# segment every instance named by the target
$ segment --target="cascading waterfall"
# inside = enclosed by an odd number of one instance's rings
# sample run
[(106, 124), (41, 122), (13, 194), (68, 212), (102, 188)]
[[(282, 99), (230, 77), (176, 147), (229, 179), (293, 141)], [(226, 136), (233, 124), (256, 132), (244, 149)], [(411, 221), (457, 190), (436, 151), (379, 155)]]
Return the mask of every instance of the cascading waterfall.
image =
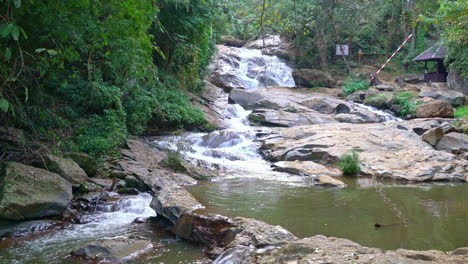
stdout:
[(378, 116), (381, 122), (390, 122), (403, 121), (402, 119), (398, 118), (392, 114), (381, 110), (374, 107), (358, 103), (353, 103), (356, 105), (360, 107), (368, 110), (371, 112), (372, 112)]
[(221, 78), (233, 88), (255, 89), (270, 86), (277, 86), (294, 87), (295, 83), (292, 74), (292, 69), (283, 61), (276, 56), (263, 55), (261, 51), (256, 49), (237, 48), (233, 47), (218, 46), (219, 55), (217, 60), (213, 67), (213, 74), (214, 78)]

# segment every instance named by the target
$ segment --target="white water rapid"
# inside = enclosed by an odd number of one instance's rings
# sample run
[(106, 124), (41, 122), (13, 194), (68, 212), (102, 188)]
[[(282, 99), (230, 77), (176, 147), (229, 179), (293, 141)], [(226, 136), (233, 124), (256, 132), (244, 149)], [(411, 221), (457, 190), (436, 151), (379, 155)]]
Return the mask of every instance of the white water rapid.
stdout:
[(252, 49), (218, 46), (218, 57), (216, 61), (213, 65), (213, 69), (212, 78), (220, 80), (224, 83), (228, 83), (228, 87), (235, 88), (254, 89), (269, 86), (279, 86), (294, 87), (295, 83), (292, 74), (292, 69), (283, 61), (276, 56), (263, 55), (261, 51), (256, 49)]

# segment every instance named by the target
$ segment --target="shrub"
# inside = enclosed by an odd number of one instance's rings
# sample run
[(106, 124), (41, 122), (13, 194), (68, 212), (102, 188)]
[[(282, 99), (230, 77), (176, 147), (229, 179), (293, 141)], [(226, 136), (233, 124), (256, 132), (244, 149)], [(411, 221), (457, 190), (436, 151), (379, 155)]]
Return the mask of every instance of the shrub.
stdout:
[(454, 114), (455, 118), (461, 118), (468, 119), (468, 106), (462, 106), (455, 109), (455, 113)]
[(355, 175), (360, 172), (360, 164), (358, 153), (355, 151), (350, 151), (345, 154), (341, 156), (338, 163), (340, 168), (345, 175)]
[(416, 114), (416, 108), (423, 102), (419, 100), (414, 100), (415, 96), (415, 95), (409, 92), (401, 92), (399, 93), (395, 93), (393, 99), (393, 103), (398, 106), (399, 106), (399, 110), (397, 110), (396, 114), (401, 117), (414, 117)]
[(297, 113), (298, 111), (298, 109), (296, 107), (292, 106), (288, 106), (286, 110), (285, 111), (293, 113)]
[(369, 86), (369, 84), (368, 80), (360, 79), (358, 78), (348, 77), (345, 81), (343, 85), (343, 94), (346, 96), (350, 95), (359, 90), (368, 90)]

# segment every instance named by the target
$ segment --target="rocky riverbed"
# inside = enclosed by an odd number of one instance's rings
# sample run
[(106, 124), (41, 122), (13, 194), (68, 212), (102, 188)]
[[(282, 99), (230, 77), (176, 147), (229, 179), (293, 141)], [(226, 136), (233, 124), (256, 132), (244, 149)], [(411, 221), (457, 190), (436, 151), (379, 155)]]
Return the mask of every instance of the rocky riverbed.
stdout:
[[(449, 251), (387, 250), (361, 245), (348, 239), (319, 235), (305, 237), (291, 232), (281, 226), (233, 214), (226, 216), (215, 214), (211, 204), (204, 204), (185, 188), (201, 181), (216, 181), (223, 188), (231, 190), (233, 179), (252, 192), (261, 190), (251, 184), (283, 185), (293, 189), (287, 194), (293, 196), (302, 188), (334, 188), (349, 191), (359, 199), (361, 190), (343, 175), (337, 164), (339, 158), (350, 150), (359, 153), (361, 172), (356, 177), (374, 187), (391, 211), (388, 215), (396, 215), (406, 231), (409, 225), (404, 215), (406, 203), (397, 205), (382, 189), (391, 184), (406, 184), (421, 189), (434, 184), (461, 186), (468, 181), (468, 148), (467, 121), (453, 119), (453, 107), (464, 104), (464, 96), (459, 92), (420, 86), (420, 76), (403, 76), (393, 81), (383, 78), (377, 87), (355, 93), (345, 98), (340, 87), (343, 81), (317, 70), (292, 68), (290, 59), (297, 56), (292, 46), (277, 36), (268, 36), (263, 50), (258, 50), (259, 42), (251, 41), (242, 48), (221, 46), (210, 77), (206, 82), (207, 88), (200, 97), (193, 95), (194, 102), (218, 130), (210, 133), (189, 133), (177, 136), (144, 138), (130, 137), (119, 158), (101, 164), (83, 153), (45, 154), (42, 161), (20, 162), (16, 150), (23, 148), (26, 143), (19, 129), (0, 127), (1, 149), (11, 161), (2, 163), (0, 175), (0, 219), (8, 220), (1, 229), (0, 259), (14, 263), (38, 263), (50, 256), (50, 263), (99, 261), (103, 262), (174, 263), (307, 263), (467, 263), (468, 249), (447, 247)], [(430, 221), (444, 210), (450, 211), (443, 216), (450, 222), (451, 213), (468, 220), (460, 211), (460, 202), (443, 191), (440, 200), (428, 198), (410, 207), (419, 209), (421, 203), (434, 214), (423, 220)], [(417, 91), (421, 102), (416, 111), (416, 118), (405, 116), (406, 120), (395, 117), (394, 113), (400, 110), (394, 102), (394, 92)], [(168, 155), (176, 153), (180, 159), (174, 165), (168, 161)], [(357, 71), (367, 74), (373, 67), (358, 67)], [(178, 149), (179, 142), (188, 146), (186, 151)], [(322, 84), (320, 88), (307, 89), (312, 84)], [(466, 241), (462, 238), (457, 240), (457, 245)], [(336, 200), (347, 204), (350, 199)], [(240, 201), (249, 196), (240, 194)], [(218, 195), (231, 194), (221, 190)], [(451, 222), (458, 227), (458, 220)]]

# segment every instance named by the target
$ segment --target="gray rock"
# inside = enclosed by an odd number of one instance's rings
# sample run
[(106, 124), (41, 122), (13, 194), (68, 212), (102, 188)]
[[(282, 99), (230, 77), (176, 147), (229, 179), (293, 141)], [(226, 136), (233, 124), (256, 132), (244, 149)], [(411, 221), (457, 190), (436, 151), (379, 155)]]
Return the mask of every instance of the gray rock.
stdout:
[(120, 237), (111, 239), (102, 240), (90, 243), (72, 252), (71, 255), (75, 257), (79, 257), (83, 259), (89, 260), (100, 261), (111, 261), (115, 263), (117, 261), (121, 261), (130, 257), (136, 257), (140, 253), (151, 248), (152, 244), (150, 240), (142, 237), (132, 236), (128, 238), (124, 237)]
[(17, 220), (34, 219), (43, 217), (60, 215), (66, 208), (72, 199), (72, 186), (65, 179), (54, 173), (41, 169), (14, 162), (6, 162), (0, 172), (0, 182), (2, 183), (0, 187), (0, 218), (11, 220)]
[(272, 35), (266, 34), (263, 38), (261, 37), (255, 40), (250, 41), (246, 43), (245, 48), (254, 49), (261, 49), (263, 54), (273, 56), (277, 56), (281, 58), (286, 59), (290, 61), (294, 61), (297, 55), (297, 50), (292, 43), (288, 38), (277, 35)]
[(380, 91), (393, 91), (394, 89), (395, 88), (391, 85), (384, 84), (380, 84), (376, 86), (376, 89)]
[(126, 184), (129, 188), (134, 188), (140, 191), (144, 192), (149, 190), (149, 187), (140, 179), (132, 175), (127, 175), (124, 180)]
[(74, 186), (78, 186), (82, 183), (87, 181), (88, 177), (85, 171), (75, 162), (73, 160), (60, 157), (50, 154), (49, 154), (44, 157), (46, 163), (47, 169), (60, 175)]
[[(458, 167), (462, 169), (468, 165), (467, 161), (452, 154), (435, 150), (422, 140), (411, 128), (419, 123), (428, 122), (428, 127), (435, 120), (415, 120), (404, 122), (393, 122), (369, 124), (348, 124), (344, 123), (315, 125), (286, 128), (278, 128), (275, 136), (262, 140), (261, 153), (266, 159), (273, 161), (313, 161), (328, 167), (333, 167), (341, 156), (350, 150), (360, 151), (361, 169), (363, 174), (377, 177), (420, 182), (424, 181), (445, 179), (450, 180), (464, 179), (462, 171), (456, 172)], [(437, 145), (443, 146), (444, 142), (443, 138)], [(459, 142), (454, 146), (464, 145)], [(409, 129), (399, 129), (405, 126)]]
[(426, 132), (422, 135), (422, 139), (426, 142), (432, 145), (432, 146), (436, 146), (439, 141), (441, 140), (444, 135), (444, 132), (442, 128), (440, 127), (436, 127)]
[(397, 82), (400, 86), (405, 86), (401, 84), (407, 83), (414, 84), (419, 83), (423, 83), (424, 81), (424, 74), (407, 74), (399, 76), (396, 80)]
[(330, 87), (330, 88), (334, 86), (336, 82), (332, 77), (324, 72), (319, 70), (307, 69), (298, 69), (293, 71), (293, 77), (297, 86), (302, 87)]
[(319, 185), (335, 187), (343, 187), (347, 185), (341, 181), (327, 175), (322, 175), (317, 178), (318, 182)]
[(463, 93), (452, 90), (444, 89), (438, 89), (425, 86), (426, 87), (422, 88), (419, 94), (420, 97), (428, 97), (441, 100), (446, 101), (450, 103), (455, 107), (463, 105), (464, 103), (465, 98)]
[(98, 167), (98, 163), (97, 163), (96, 159), (92, 158), (88, 155), (84, 153), (80, 153), (72, 152), (73, 153), (68, 153), (67, 156), (71, 158), (74, 161), (85, 171), (87, 175), (91, 177), (96, 175)]
[(460, 133), (454, 132), (447, 134), (440, 140), (436, 146), (436, 149), (446, 151), (451, 153), (460, 154), (465, 152), (468, 151), (468, 135)]
[(202, 137), (202, 141), (199, 145), (211, 148), (217, 148), (221, 146), (222, 145), (226, 146), (230, 145), (234, 145), (240, 142), (241, 141), (241, 137), (239, 133), (232, 131), (222, 130), (224, 131), (215, 131)]
[(166, 189), (157, 193), (154, 197), (150, 205), (154, 209), (157, 214), (162, 216), (167, 219), (174, 224), (176, 224), (180, 217), (185, 213), (190, 212), (196, 209), (201, 207), (198, 201), (189, 193), (183, 188), (174, 184), (170, 190)]

